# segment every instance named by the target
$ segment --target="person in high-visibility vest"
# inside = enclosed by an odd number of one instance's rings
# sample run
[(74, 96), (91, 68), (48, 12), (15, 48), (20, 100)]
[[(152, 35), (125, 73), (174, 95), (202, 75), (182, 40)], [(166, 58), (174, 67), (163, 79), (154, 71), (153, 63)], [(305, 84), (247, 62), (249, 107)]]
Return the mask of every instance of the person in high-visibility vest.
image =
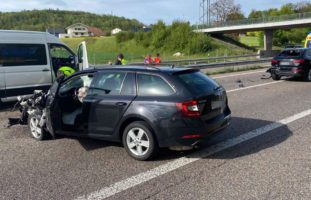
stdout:
[(119, 54), (115, 63), (115, 65), (127, 65), (128, 64), (127, 59), (126, 61), (123, 54)]
[(74, 72), (75, 74), (75, 70), (72, 68), (68, 66), (63, 66), (59, 68), (57, 72), (57, 77), (59, 77), (63, 76), (67, 77), (73, 74)]
[(159, 53), (157, 53), (155, 58), (154, 59), (155, 64), (158, 65), (161, 63), (161, 58)]

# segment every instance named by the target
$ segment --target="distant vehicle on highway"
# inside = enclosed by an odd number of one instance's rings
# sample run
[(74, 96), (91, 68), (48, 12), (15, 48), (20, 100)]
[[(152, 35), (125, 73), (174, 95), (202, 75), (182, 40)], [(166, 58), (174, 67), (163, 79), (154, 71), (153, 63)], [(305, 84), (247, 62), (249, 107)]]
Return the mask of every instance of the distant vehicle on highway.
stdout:
[(54, 81), (57, 70), (63, 66), (69, 66), (77, 70), (88, 67), (85, 43), (79, 44), (78, 56), (75, 55), (73, 51), (57, 38), (49, 33), (41, 32), (19, 31), (10, 31), (0, 30), (0, 101), (7, 101), (13, 99), (20, 95), (32, 94), (34, 90), (48, 90)]
[(280, 80), (282, 76), (293, 77), (298, 77), (302, 78), (306, 81), (311, 81), (311, 49), (303, 48), (295, 48), (293, 49), (287, 49), (283, 50), (280, 54), (273, 58), (271, 62), (272, 67), (270, 68), (270, 72), (273, 80)]
[(31, 135), (37, 140), (43, 140), (46, 136), (58, 134), (93, 138), (117, 142), (122, 142), (129, 155), (138, 160), (146, 160), (156, 155), (158, 148), (167, 147), (182, 150), (191, 148), (204, 138), (228, 126), (231, 116), (226, 92), (224, 88), (204, 74), (194, 69), (183, 69), (143, 67), (114, 67), (108, 68), (88, 70), (76, 73), (62, 81), (56, 81), (50, 89), (46, 102), (46, 113), (44, 118), (35, 112), (31, 112), (28, 119)]
[(305, 43), (305, 48), (311, 48), (311, 31), (307, 36)]

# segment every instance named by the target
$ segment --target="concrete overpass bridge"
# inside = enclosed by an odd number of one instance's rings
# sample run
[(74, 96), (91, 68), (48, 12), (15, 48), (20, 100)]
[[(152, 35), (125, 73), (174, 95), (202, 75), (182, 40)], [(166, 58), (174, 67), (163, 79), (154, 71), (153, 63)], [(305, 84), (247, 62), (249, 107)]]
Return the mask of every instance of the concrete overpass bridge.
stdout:
[(262, 18), (254, 19), (249, 19), (225, 22), (220, 24), (214, 24), (207, 26), (203, 25), (198, 26), (197, 32), (202, 32), (211, 34), (228, 33), (242, 33), (256, 31), (264, 31), (264, 49), (267, 55), (272, 55), (272, 48), (273, 32), (274, 30), (287, 29), (307, 27), (311, 27), (311, 13), (300, 13), (298, 14), (288, 15), (282, 16)]

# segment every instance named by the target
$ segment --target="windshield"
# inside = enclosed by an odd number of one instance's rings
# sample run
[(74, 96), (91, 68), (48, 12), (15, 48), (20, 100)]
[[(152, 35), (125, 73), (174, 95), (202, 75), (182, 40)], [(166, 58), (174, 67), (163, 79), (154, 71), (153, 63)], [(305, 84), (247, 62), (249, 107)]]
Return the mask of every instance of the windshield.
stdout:
[(185, 84), (188, 89), (196, 95), (200, 95), (208, 93), (219, 87), (218, 83), (204, 74), (200, 72), (192, 72), (194, 73), (177, 74), (176, 76)]

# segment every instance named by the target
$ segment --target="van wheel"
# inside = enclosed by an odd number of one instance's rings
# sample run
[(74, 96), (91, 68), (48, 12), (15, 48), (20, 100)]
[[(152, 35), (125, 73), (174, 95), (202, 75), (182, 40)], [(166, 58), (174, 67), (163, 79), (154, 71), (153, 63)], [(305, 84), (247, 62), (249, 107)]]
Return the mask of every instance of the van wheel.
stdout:
[(140, 122), (134, 122), (128, 125), (125, 129), (123, 135), (123, 139), (122, 137), (123, 144), (128, 154), (135, 159), (138, 160), (142, 161), (150, 159), (156, 155), (158, 151), (158, 145), (151, 130), (148, 125), (144, 122), (138, 121)]
[(308, 69), (305, 75), (304, 80), (308, 82), (310, 82), (311, 80), (311, 70), (309, 69)]
[(280, 80), (281, 77), (278, 75), (274, 73), (271, 73), (271, 76), (273, 80)]
[(47, 131), (40, 127), (39, 126), (40, 118), (39, 116), (35, 114), (32, 114), (28, 116), (28, 126), (30, 130), (30, 136), (36, 140), (41, 141), (47, 138), (49, 135)]

